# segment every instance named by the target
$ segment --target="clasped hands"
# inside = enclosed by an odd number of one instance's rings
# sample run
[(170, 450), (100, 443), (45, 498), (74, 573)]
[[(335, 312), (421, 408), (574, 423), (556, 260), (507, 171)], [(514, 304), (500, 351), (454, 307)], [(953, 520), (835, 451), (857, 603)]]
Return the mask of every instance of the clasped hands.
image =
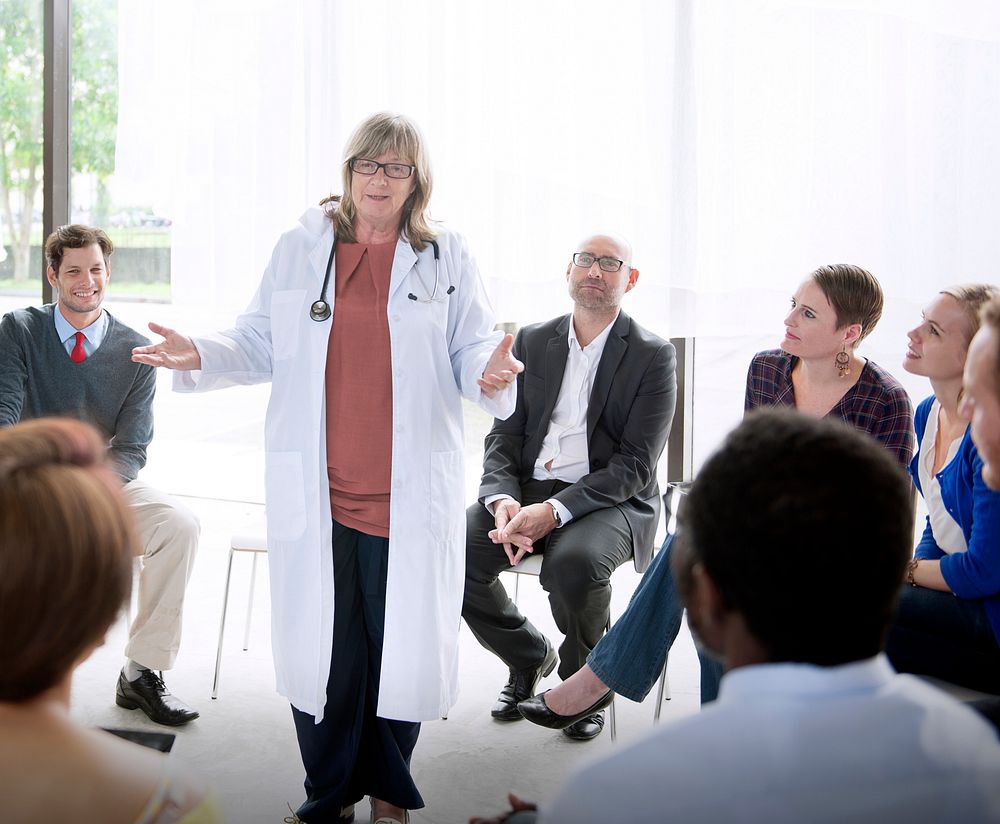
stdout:
[(511, 566), (517, 565), (527, 553), (532, 552), (535, 543), (550, 533), (557, 525), (552, 507), (547, 503), (540, 503), (523, 506), (512, 498), (506, 498), (497, 502), (494, 509), (494, 515), (496, 528), (489, 531), (488, 535), (494, 544), (502, 544)]

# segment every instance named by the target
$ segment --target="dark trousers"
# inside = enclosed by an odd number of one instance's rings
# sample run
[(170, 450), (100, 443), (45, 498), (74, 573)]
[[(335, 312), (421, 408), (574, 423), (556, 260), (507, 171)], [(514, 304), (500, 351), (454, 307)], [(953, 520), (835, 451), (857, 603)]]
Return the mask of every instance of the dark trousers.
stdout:
[[(556, 625), (566, 638), (559, 649), (559, 677), (566, 679), (580, 668), (604, 631), (609, 615), (612, 571), (632, 556), (632, 535), (626, 519), (616, 507), (591, 512), (555, 530), (535, 545), (534, 551), (543, 555), (540, 583), (547, 592)], [(467, 562), (463, 616), (479, 642), (499, 656), (513, 672), (538, 667), (545, 654), (545, 638), (517, 609), (497, 576), (510, 565), (502, 546), (492, 542), (487, 534), (495, 525), (494, 518), (484, 506), (477, 502), (467, 509)], [(521, 505), (527, 505), (544, 501), (568, 485), (564, 482), (531, 480), (522, 487)]]
[(1000, 694), (1000, 650), (982, 602), (959, 598), (948, 592), (903, 585), (898, 606), (887, 637), (886, 652), (896, 671), (927, 675), (980, 691)]
[(425, 806), (411, 778), (409, 766), (421, 724), (376, 717), (383, 640), (388, 549), (388, 539), (368, 535), (333, 522), (333, 546), (335, 589), (333, 654), (323, 720), (317, 725), (313, 716), (292, 708), (299, 746), (306, 773), (305, 787), (307, 799), (296, 812), (303, 821), (313, 824), (338, 821), (341, 807), (356, 802), (367, 794), (408, 810)]

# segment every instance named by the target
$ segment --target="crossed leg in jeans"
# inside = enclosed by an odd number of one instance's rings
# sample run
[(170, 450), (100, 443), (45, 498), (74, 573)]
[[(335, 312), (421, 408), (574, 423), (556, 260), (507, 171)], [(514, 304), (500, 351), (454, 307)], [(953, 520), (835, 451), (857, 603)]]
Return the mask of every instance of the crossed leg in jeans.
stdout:
[[(610, 689), (632, 701), (642, 702), (662, 672), (668, 654), (679, 632), (683, 610), (671, 567), (672, 546), (675, 534), (667, 536), (661, 549), (643, 576), (624, 614), (591, 651), (584, 666), (561, 684), (544, 694), (544, 703), (555, 714), (571, 716), (591, 705)], [(701, 702), (705, 703), (716, 699), (723, 666), (698, 650), (701, 667)]]

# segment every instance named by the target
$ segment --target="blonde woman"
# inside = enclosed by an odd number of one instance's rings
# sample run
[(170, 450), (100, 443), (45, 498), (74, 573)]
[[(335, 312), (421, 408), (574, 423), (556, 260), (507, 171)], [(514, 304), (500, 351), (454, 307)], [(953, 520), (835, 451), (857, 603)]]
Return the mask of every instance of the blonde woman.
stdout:
[(982, 284), (955, 287), (941, 291), (926, 307), (920, 323), (908, 333), (909, 343), (903, 365), (908, 372), (928, 378), (934, 393), (919, 405), (914, 416), (918, 450), (910, 465), (911, 475), (924, 499), (928, 513), (925, 528), (910, 563), (896, 616), (889, 633), (886, 651), (898, 671), (926, 674), (986, 692), (1000, 693), (1000, 493), (989, 488), (982, 476), (983, 463), (966, 420), (960, 413), (964, 367), (969, 345), (980, 324), (979, 309), (1000, 291), (995, 286)]

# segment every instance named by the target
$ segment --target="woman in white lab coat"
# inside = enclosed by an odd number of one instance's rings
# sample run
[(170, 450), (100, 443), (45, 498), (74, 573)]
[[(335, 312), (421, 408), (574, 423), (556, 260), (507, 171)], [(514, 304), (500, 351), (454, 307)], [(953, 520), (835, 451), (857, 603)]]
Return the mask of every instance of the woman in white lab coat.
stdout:
[(273, 607), (273, 647), (279, 692), (290, 699), (305, 770), (307, 798), (296, 813), (305, 822), (352, 821), (354, 803), (369, 794), (376, 821), (402, 821), (423, 802), (410, 777), (409, 764), (421, 721), (444, 716), (456, 699), (458, 636), (464, 577), (464, 490), (462, 396), (503, 419), (514, 410), (515, 377), (522, 367), (510, 354), (511, 337), (494, 332), (494, 316), (475, 264), (461, 236), (427, 222), (432, 176), (419, 131), (408, 118), (382, 113), (364, 120), (347, 143), (343, 172), (344, 195), (309, 211), (279, 240), (251, 305), (229, 331), (193, 339), (150, 323), (163, 342), (135, 350), (134, 360), (177, 370), (175, 389), (197, 391), (271, 380), (272, 388), (265, 428), (268, 541)]

